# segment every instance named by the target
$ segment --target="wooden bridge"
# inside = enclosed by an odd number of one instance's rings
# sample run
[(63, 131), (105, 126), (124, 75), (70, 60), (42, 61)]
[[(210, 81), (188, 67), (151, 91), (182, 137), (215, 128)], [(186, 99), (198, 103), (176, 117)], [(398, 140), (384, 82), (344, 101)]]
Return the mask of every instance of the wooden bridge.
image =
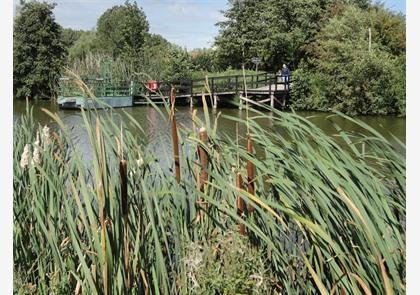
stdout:
[[(80, 89), (80, 85), (65, 77), (60, 78), (58, 103), (61, 108), (102, 108), (101, 102), (113, 107), (127, 107), (136, 105), (168, 103), (172, 87), (176, 88), (176, 102), (188, 104), (192, 107), (195, 104), (201, 104), (203, 95), (213, 108), (217, 108), (218, 104), (230, 103), (239, 95), (240, 109), (244, 103), (260, 106), (268, 103), (273, 107), (277, 106), (285, 107), (290, 97), (289, 92), (292, 82), (289, 77), (279, 77), (273, 73), (259, 73), (261, 74), (221, 76), (173, 82), (163, 81), (154, 81), (155, 88), (149, 88), (146, 81), (116, 81), (106, 78), (84, 79), (85, 88)], [(97, 100), (91, 100), (92, 95)]]
[(276, 104), (284, 108), (288, 102), (290, 97), (289, 92), (291, 85), (291, 77), (279, 77), (273, 73), (259, 73), (261, 74), (245, 75), (218, 76), (192, 80), (186, 80), (179, 82), (173, 82), (157, 81), (158, 89), (154, 90), (146, 88), (146, 95), (147, 99), (143, 96), (135, 97), (134, 104), (148, 104), (151, 100), (155, 103), (168, 103), (171, 89), (173, 86), (177, 91), (176, 98), (178, 102), (188, 103), (192, 106), (197, 103), (201, 102), (203, 96), (209, 101), (213, 108), (217, 108), (219, 103), (227, 103), (232, 102), (235, 96), (239, 96), (240, 109), (244, 103), (248, 103), (261, 106), (262, 104), (269, 103), (273, 108)]

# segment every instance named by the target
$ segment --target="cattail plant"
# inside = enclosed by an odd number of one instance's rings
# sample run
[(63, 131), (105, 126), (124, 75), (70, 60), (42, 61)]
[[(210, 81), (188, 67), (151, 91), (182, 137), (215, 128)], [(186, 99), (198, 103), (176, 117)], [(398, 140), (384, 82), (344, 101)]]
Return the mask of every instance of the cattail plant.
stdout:
[[(238, 194), (236, 201), (237, 211), (238, 215), (242, 218), (244, 217), (246, 207), (243, 198), (239, 195)], [(243, 183), (242, 178), (240, 172), (237, 172), (236, 177), (236, 186), (239, 192), (242, 188)], [(242, 223), (241, 222), (238, 226), (240, 234), (245, 235), (245, 225)]]
[(106, 161), (104, 140), (101, 125), (99, 118), (96, 118), (96, 134), (97, 144), (98, 170), (96, 174), (96, 194), (98, 199), (99, 209), (99, 215), (101, 230), (102, 265), (102, 269), (103, 291), (105, 295), (109, 294), (109, 274), (107, 254), (107, 226), (106, 222), (107, 218), (107, 204), (105, 189), (105, 185), (104, 180), (106, 171)]
[[(60, 161), (54, 157), (53, 147), (47, 151), (40, 149), (42, 160), (35, 170), (30, 164), (37, 131), (42, 132), (30, 118), (22, 118), (14, 125), (13, 156), (14, 271), (17, 293), (110, 294), (185, 294), (197, 292), (193, 282), (199, 271), (209, 278), (208, 293), (229, 294), (233, 293), (256, 294), (260, 284), (264, 285), (264, 294), (339, 294), (405, 294), (406, 186), (404, 145), (398, 143), (398, 149), (374, 129), (354, 119), (338, 114), (343, 119), (358, 125), (364, 134), (350, 134), (341, 130), (336, 137), (327, 135), (309, 120), (296, 114), (271, 109), (274, 129), (266, 129), (253, 119), (227, 118), (247, 127), (247, 134), (253, 134), (250, 148), (240, 148), (233, 138), (210, 131), (210, 116), (205, 113), (206, 125), (198, 121), (197, 126), (204, 126), (207, 133), (191, 137), (191, 128), (179, 126), (179, 145), (187, 149), (179, 154), (184, 180), (182, 186), (178, 185), (172, 171), (154, 159), (162, 155), (149, 148), (139, 155), (144, 143), (139, 141), (140, 127), (124, 132), (124, 153), (116, 151), (115, 138), (122, 130), (106, 112), (81, 113), (92, 150), (92, 162), (87, 166), (69, 129), (57, 115), (50, 114), (56, 124), (60, 148)], [(245, 239), (241, 251), (255, 248), (259, 258), (246, 255), (241, 259), (230, 260), (212, 237), (238, 229), (238, 223), (244, 223), (246, 234), (252, 235), (252, 245)], [(206, 212), (206, 222), (194, 223), (194, 209), (200, 199), (212, 208)], [(263, 177), (255, 177), (255, 170), (242, 172), (237, 159), (248, 159)], [(220, 156), (220, 163), (213, 167), (207, 147), (209, 141)], [(266, 267), (245, 276), (232, 270), (261, 265), (261, 260)], [(191, 252), (189, 245), (198, 245), (212, 249), (210, 267), (198, 246)], [(240, 219), (246, 207), (238, 197), (255, 208), (252, 218)], [(367, 143), (364, 161), (360, 150), (354, 147), (361, 142)], [(249, 110), (261, 119), (268, 119), (267, 112)], [(200, 165), (198, 185), (194, 179), (196, 165)], [(253, 158), (252, 153), (257, 145), (261, 156)], [(196, 147), (199, 141), (202, 148), (198, 161)], [(255, 184), (254, 191), (248, 192), (248, 183)], [(129, 114), (123, 113), (132, 123), (137, 121)], [(228, 290), (228, 282), (235, 282), (235, 288)], [(127, 175), (131, 162), (135, 173)], [(233, 250), (237, 245), (234, 239), (229, 245)], [(216, 288), (212, 279), (220, 281)]]
[[(199, 131), (199, 138), (201, 143), (198, 146), (198, 152), (200, 167), (199, 178), (199, 182), (198, 187), (200, 192), (206, 192), (206, 189), (208, 181), (208, 166), (209, 156), (207, 150), (203, 146), (207, 147), (208, 143), (208, 136), (206, 128), (201, 127)], [(198, 202), (200, 208), (206, 210), (208, 209), (208, 204), (201, 197)], [(197, 222), (203, 219), (204, 215), (203, 216), (203, 211), (200, 210), (198, 215), (196, 221)]]
[[(255, 183), (254, 185), (255, 178), (255, 167), (251, 160), (247, 159), (247, 190), (249, 194), (254, 195), (255, 193)], [(249, 132), (247, 135), (247, 151), (251, 156), (253, 153), (253, 148), (251, 135)], [(251, 213), (256, 209), (251, 205), (253, 204), (248, 204), (247, 208), (249, 213)]]
[(175, 108), (176, 90), (174, 87), (172, 87), (170, 97), (171, 108), (170, 113), (170, 118), (172, 130), (173, 150), (174, 158), (175, 170), (175, 174), (177, 182), (180, 183), (181, 177), (180, 160), (179, 153), (179, 149), (178, 136), (176, 120), (174, 112), (175, 112)]
[(128, 203), (128, 191), (127, 166), (127, 162), (124, 158), (123, 140), (123, 136), (122, 127), (121, 128), (121, 138), (119, 146), (120, 161), (119, 166), (120, 179), (121, 197), (121, 206), (123, 218), (123, 241), (124, 245), (123, 249), (124, 265), (124, 284), (127, 291), (131, 288), (131, 282), (129, 260), (130, 253), (129, 246), (129, 241), (128, 216), (129, 212)]
[[(200, 172), (199, 184), (200, 183), (199, 187), (200, 191), (204, 191), (208, 180), (208, 160), (209, 162), (208, 154), (206, 150), (201, 144), (198, 148), (198, 151), (201, 169)], [(199, 131), (199, 138), (202, 144), (206, 147), (207, 147), (208, 143), (208, 136), (206, 128), (202, 127)]]

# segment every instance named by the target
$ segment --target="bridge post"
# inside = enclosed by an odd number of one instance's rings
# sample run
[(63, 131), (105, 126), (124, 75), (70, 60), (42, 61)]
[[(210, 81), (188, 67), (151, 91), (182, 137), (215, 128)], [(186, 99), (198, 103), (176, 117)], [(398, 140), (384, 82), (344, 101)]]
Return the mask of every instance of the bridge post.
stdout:
[(193, 106), (193, 96), (191, 95), (189, 99), (190, 101), (190, 107), (192, 110)]
[(271, 94), (270, 97), (270, 107), (273, 108), (274, 108), (274, 94)]
[(216, 109), (217, 107), (217, 101), (218, 97), (215, 95), (213, 95), (214, 103), (213, 104), (213, 108)]
[(130, 96), (133, 96), (134, 94), (134, 82), (132, 79), (130, 82)]
[(242, 110), (243, 106), (242, 105), (243, 103), (242, 98), (242, 94), (240, 94), (239, 97), (239, 110)]

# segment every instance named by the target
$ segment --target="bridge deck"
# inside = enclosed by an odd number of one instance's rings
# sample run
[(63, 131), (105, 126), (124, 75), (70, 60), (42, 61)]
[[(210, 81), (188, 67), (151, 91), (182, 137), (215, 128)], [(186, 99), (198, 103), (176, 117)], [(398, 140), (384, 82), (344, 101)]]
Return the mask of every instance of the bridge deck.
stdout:
[[(249, 89), (246, 91), (248, 95), (254, 95), (258, 94), (263, 95), (267, 95), (276, 94), (280, 92), (284, 92), (289, 90), (291, 85), (287, 85), (283, 83), (278, 83), (276, 84), (272, 84), (257, 88), (253, 88)], [(242, 94), (245, 94), (245, 90), (241, 91)]]

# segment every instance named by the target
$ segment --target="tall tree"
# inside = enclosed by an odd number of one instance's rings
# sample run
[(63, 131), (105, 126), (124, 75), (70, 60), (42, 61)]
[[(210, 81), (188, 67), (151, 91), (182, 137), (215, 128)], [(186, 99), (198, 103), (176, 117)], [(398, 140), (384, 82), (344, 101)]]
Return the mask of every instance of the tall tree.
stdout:
[(55, 4), (42, 3), (35, 1), (31, 1), (23, 4), (18, 15), (15, 20), (14, 27), (14, 68), (13, 72), (14, 90), (14, 97), (19, 98), (41, 99), (52, 98), (55, 94), (55, 83), (59, 77), (60, 71), (65, 55), (65, 49), (62, 42), (62, 30), (60, 26), (55, 20), (52, 10)]
[(278, 69), (283, 62), (291, 65), (292, 69), (296, 68), (301, 60), (306, 58), (310, 50), (309, 44), (313, 42), (316, 35), (328, 19), (333, 13), (332, 8), (338, 5), (353, 4), (359, 7), (369, 7), (370, 0), (300, 0), (261, 0), (257, 1), (251, 0), (229, 0), (229, 7), (224, 13), (226, 20), (217, 24), (220, 29), (215, 41), (218, 51), (218, 58), (221, 65), (239, 68), (243, 63), (248, 67), (252, 66), (251, 59), (254, 55), (262, 58), (262, 69), (271, 70)]
[(266, 0), (257, 1), (251, 0), (229, 0), (229, 4), (230, 8), (223, 13), (226, 20), (217, 24), (220, 28), (219, 36), (216, 37), (215, 42), (217, 50), (217, 57), (221, 65), (225, 67), (232, 66), (238, 68), (243, 64), (251, 66), (251, 58), (260, 54), (261, 42), (264, 38), (268, 38), (268, 31), (264, 28), (266, 24), (261, 21), (264, 17)]
[(149, 27), (149, 25), (145, 15), (142, 9), (138, 7), (136, 2), (132, 2), (126, 1), (124, 5), (114, 6), (103, 13), (98, 20), (97, 25), (97, 36), (102, 46), (111, 53), (114, 58), (121, 56), (132, 61), (138, 57), (144, 44)]

